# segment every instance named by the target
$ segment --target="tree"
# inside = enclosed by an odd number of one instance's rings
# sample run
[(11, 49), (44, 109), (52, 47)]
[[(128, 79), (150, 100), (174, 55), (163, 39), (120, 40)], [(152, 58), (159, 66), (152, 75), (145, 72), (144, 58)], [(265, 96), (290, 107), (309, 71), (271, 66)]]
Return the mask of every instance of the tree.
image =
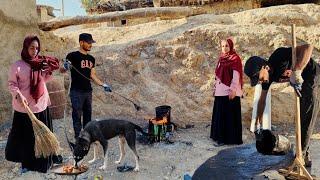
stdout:
[(88, 13), (89, 12), (97, 6), (97, 4), (98, 4), (103, 0), (81, 0), (82, 5), (85, 9)]

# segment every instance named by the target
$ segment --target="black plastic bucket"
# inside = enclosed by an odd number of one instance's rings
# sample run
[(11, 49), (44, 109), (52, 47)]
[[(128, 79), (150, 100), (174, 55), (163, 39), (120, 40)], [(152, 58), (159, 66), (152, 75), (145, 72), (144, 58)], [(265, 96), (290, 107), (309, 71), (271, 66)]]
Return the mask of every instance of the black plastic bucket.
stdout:
[(290, 151), (291, 145), (290, 141), (284, 136), (277, 134), (274, 133), (270, 130), (265, 129), (263, 130), (259, 130), (255, 131), (256, 143), (256, 148), (258, 152), (263, 154), (266, 155), (284, 155), (288, 153)]
[(162, 105), (164, 106), (159, 106), (155, 108), (156, 113), (156, 117), (158, 120), (158, 118), (160, 119), (164, 117), (165, 116), (167, 116), (168, 123), (166, 124), (170, 124), (171, 120), (171, 107), (167, 105)]

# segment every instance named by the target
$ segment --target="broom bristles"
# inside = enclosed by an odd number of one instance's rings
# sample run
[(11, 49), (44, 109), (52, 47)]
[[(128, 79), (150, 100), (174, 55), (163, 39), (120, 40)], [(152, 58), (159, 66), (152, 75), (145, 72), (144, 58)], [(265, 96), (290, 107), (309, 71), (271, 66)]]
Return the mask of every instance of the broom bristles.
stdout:
[(36, 157), (47, 157), (51, 155), (58, 155), (60, 150), (60, 147), (59, 142), (55, 136), (45, 124), (37, 119), (32, 119), (34, 126), (33, 124), (33, 128), (35, 136), (35, 146), (34, 148)]
[(33, 129), (35, 138), (35, 146), (34, 144), (35, 157), (39, 158), (40, 157), (47, 157), (53, 155), (58, 155), (61, 148), (59, 142), (56, 137), (51, 131), (44, 123), (37, 119), (37, 117), (35, 116), (27, 105), (25, 105), (25, 107), (30, 118), (32, 122)]

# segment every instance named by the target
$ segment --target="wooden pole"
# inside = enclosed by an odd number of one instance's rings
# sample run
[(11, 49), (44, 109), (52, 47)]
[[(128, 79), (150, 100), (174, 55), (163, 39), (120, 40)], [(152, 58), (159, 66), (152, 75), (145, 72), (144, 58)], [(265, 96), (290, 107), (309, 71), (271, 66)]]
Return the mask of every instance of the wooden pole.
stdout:
[[(301, 140), (301, 131), (300, 114), (300, 99), (295, 93), (296, 103), (296, 108), (295, 106), (296, 114), (295, 122), (296, 126), (295, 130), (296, 132), (296, 157), (299, 158), (300, 161), (303, 162), (303, 166), (304, 164), (304, 162), (302, 153)], [(295, 28), (295, 24), (292, 24), (292, 67), (293, 71), (296, 63), (296, 41)]]
[[(289, 170), (281, 169), (278, 171), (286, 176), (290, 176), (290, 175), (298, 178), (299, 179), (306, 179), (311, 180), (313, 179), (311, 175), (309, 173), (304, 166), (305, 163), (303, 157), (301, 143), (301, 132), (300, 111), (300, 98), (295, 92), (296, 104), (295, 108), (296, 112), (296, 116), (295, 120), (296, 128), (295, 127), (296, 135), (296, 155), (295, 159), (293, 163), (288, 169)], [(294, 69), (296, 62), (296, 41), (295, 28), (295, 24), (292, 24), (292, 65), (291, 69)], [(296, 166), (297, 173), (293, 171)]]
[(61, 8), (62, 16), (64, 16), (64, 0), (61, 0)]

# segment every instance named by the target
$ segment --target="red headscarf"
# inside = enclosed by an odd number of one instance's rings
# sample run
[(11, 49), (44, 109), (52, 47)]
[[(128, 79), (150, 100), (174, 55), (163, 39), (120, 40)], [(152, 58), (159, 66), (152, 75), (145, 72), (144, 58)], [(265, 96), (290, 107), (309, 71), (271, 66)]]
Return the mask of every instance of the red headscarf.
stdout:
[(215, 73), (218, 78), (220, 79), (222, 83), (230, 87), (233, 76), (233, 70), (234, 70), (238, 71), (240, 75), (240, 79), (239, 80), (242, 88), (243, 84), (243, 73), (242, 62), (240, 58), (237, 54), (234, 49), (234, 45), (232, 40), (230, 39), (228, 39), (226, 40), (230, 48), (230, 51), (226, 53), (222, 53), (219, 58), (217, 66)]
[[(59, 67), (59, 61), (57, 58), (46, 56), (40, 56), (38, 55), (40, 51), (40, 41), (38, 37), (34, 35), (29, 35), (31, 36), (28, 36), (24, 39), (23, 48), (21, 52), (21, 56), (22, 60), (23, 60), (31, 66), (31, 78), (30, 83), (31, 87), (30, 89), (30, 93), (32, 96), (36, 101), (44, 94), (45, 84), (45, 83), (42, 76), (42, 71), (47, 71), (48, 73), (52, 73), (52, 71), (58, 69)], [(36, 57), (31, 57), (29, 54), (28, 49), (31, 44), (35, 39), (38, 43), (38, 51)]]

